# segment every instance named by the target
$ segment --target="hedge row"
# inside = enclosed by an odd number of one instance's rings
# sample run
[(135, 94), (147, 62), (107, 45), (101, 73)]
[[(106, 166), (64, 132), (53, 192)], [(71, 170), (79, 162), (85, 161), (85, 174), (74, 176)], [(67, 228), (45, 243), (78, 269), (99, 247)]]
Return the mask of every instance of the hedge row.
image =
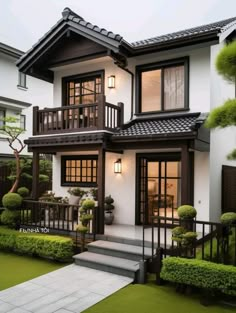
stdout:
[(194, 286), (206, 289), (214, 290), (218, 290), (225, 294), (236, 295), (236, 267), (227, 265), (219, 264), (214, 263), (202, 260), (192, 259), (188, 259), (176, 257), (170, 257), (163, 260), (163, 266), (161, 272), (161, 278), (168, 281)]
[(73, 244), (72, 239), (66, 237), (50, 235), (40, 234), (24, 233), (17, 231), (8, 229), (4, 227), (0, 227), (0, 250), (5, 250), (12, 251), (24, 254), (35, 255), (46, 258), (62, 261), (67, 261), (72, 259), (73, 253)]

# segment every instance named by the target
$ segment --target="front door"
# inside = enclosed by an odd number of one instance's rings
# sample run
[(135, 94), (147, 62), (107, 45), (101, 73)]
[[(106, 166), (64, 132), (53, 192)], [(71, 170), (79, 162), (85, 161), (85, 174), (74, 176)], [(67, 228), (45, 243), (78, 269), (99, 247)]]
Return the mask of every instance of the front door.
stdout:
[(138, 224), (151, 224), (151, 216), (177, 217), (177, 209), (181, 202), (181, 155), (177, 153), (170, 153), (168, 154), (157, 154), (137, 155), (137, 185), (136, 222)]

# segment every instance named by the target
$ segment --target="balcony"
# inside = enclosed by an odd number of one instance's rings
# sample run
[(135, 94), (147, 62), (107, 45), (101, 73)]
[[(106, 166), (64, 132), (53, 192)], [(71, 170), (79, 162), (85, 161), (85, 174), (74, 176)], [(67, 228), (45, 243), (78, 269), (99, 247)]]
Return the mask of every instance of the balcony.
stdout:
[(97, 103), (89, 104), (84, 104), (68, 106), (64, 106), (55, 108), (46, 108), (41, 110), (37, 107), (33, 107), (33, 135), (43, 135), (61, 133), (76, 132), (89, 131), (104, 130), (113, 131), (118, 128), (123, 124), (123, 103), (119, 103), (116, 105), (106, 102), (104, 95), (100, 95)]

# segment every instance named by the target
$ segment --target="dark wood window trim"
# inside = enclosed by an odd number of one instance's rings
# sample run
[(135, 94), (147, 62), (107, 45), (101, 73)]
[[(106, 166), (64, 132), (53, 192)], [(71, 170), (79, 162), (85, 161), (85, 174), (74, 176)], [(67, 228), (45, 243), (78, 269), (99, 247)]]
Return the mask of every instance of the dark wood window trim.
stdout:
[[(61, 186), (69, 186), (88, 187), (96, 187), (97, 185), (97, 180), (98, 160), (98, 156), (96, 155), (75, 155), (73, 156), (61, 156)], [(75, 161), (80, 160), (81, 162), (84, 161), (92, 161), (96, 160), (96, 176), (93, 176), (93, 169), (95, 168), (92, 164), (91, 167), (91, 177), (95, 177), (95, 182), (91, 182), (87, 181), (83, 182), (75, 182), (71, 181), (71, 182), (66, 181), (66, 161), (69, 161), (67, 160)], [(80, 180), (82, 176), (82, 165), (80, 165)], [(83, 177), (86, 177), (86, 181), (88, 177), (87, 172), (87, 163), (86, 165), (86, 176)]]
[(93, 78), (96, 76), (100, 76), (101, 78), (101, 94), (104, 94), (104, 83), (105, 71), (103, 70), (97, 70), (99, 71), (87, 72), (65, 77), (62, 78), (62, 106), (66, 106), (67, 104), (67, 83), (73, 80), (80, 79)]
[[(189, 57), (185, 56), (187, 57), (158, 62), (159, 63), (154, 63), (144, 64), (136, 66), (136, 85), (135, 96), (136, 100), (135, 107), (135, 114), (138, 115), (146, 115), (150, 114), (159, 113), (185, 111), (189, 110)], [(161, 69), (174, 66), (178, 66), (179, 65), (184, 65), (184, 107), (179, 109), (171, 110), (164, 110), (164, 99), (163, 95), (164, 89), (164, 84), (161, 85), (161, 94), (162, 92), (161, 101), (161, 110), (145, 112), (141, 112), (141, 99), (142, 97), (141, 92), (142, 88), (141, 83), (141, 76), (142, 72), (153, 70)], [(162, 72), (162, 82), (163, 80), (163, 70)]]

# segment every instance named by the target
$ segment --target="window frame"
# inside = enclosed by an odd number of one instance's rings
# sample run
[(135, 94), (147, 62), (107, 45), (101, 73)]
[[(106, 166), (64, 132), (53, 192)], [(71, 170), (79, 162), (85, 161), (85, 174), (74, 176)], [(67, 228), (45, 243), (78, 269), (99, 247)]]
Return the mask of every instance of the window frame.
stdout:
[[(97, 183), (98, 175), (97, 170), (98, 172), (98, 155), (65, 155), (61, 156), (61, 186), (76, 187), (74, 186), (81, 187), (97, 187)], [(66, 161), (68, 160), (87, 160), (95, 160), (97, 161), (96, 174), (96, 182), (67, 182), (65, 178), (66, 176)], [(82, 171), (82, 167), (80, 167), (81, 169)]]
[[(26, 115), (22, 114), (20, 114), (20, 128), (22, 128), (24, 130), (26, 130)], [(23, 119), (24, 126), (22, 127), (21, 126), (22, 120), (21, 120), (23, 117), (24, 121)]]
[[(165, 113), (183, 111), (189, 111), (189, 57), (187, 56), (181, 58), (164, 61), (158, 62), (139, 65), (136, 66), (136, 102), (135, 115), (144, 115), (160, 113)], [(164, 73), (163, 69), (171, 67), (179, 66), (184, 65), (184, 107), (182, 108), (171, 109), (169, 110), (164, 109), (164, 86), (163, 82), (164, 78)], [(142, 79), (141, 77), (143, 72), (146, 72), (154, 70), (158, 70), (161, 69), (161, 110), (159, 110), (144, 112), (141, 111), (142, 103)]]
[[(3, 112), (3, 118), (7, 117), (6, 116), (6, 110), (4, 108), (0, 108), (0, 111)], [(6, 124), (5, 123), (4, 121), (0, 121), (0, 127), (2, 127)], [(2, 122), (2, 126), (1, 124)]]
[(22, 88), (27, 89), (27, 75), (24, 73), (19, 71), (18, 74), (18, 83), (17, 87), (18, 87)]
[(101, 78), (101, 94), (104, 94), (104, 83), (105, 71), (103, 70), (97, 70), (99, 71), (88, 72), (74, 75), (70, 76), (62, 77), (62, 101), (61, 106), (70, 106), (70, 104), (67, 104), (68, 95), (67, 94), (67, 83), (73, 80), (81, 79), (81, 80), (85, 79), (94, 78), (98, 76), (102, 77)]

